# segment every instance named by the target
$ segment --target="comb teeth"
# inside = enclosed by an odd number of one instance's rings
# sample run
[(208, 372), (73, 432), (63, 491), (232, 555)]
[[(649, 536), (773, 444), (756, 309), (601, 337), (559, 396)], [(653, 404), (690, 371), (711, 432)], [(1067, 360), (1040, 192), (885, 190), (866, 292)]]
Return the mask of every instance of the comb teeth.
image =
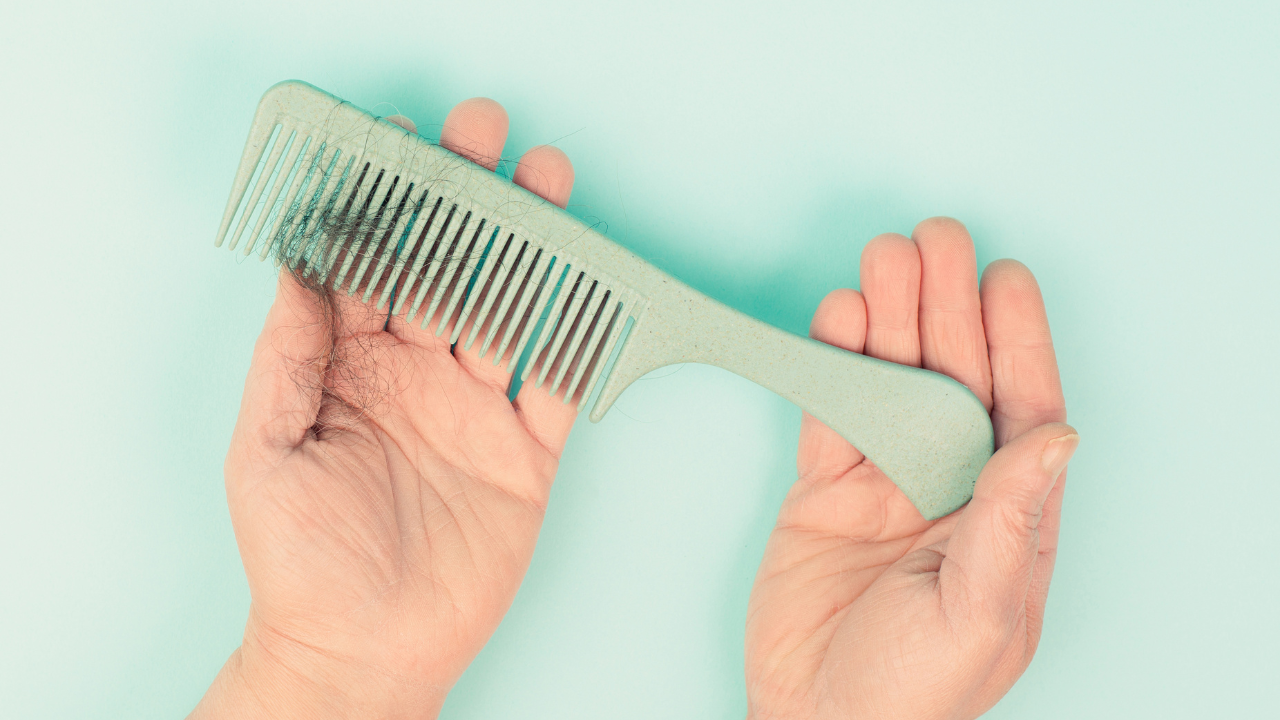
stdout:
[(341, 291), (435, 333), (497, 364), (509, 359), (513, 367), (525, 356), (522, 379), (536, 372), (536, 383), (584, 408), (627, 321), (639, 309), (642, 298), (624, 285), (587, 266), (564, 247), (556, 247), (522, 228), (506, 206), (497, 210), (503, 198), (465, 190), (478, 168), (441, 149), (350, 106), (338, 106), (323, 124), (290, 115), (288, 106), (273, 114), (260, 109), (216, 243), (248, 255), (255, 252), (328, 289)]

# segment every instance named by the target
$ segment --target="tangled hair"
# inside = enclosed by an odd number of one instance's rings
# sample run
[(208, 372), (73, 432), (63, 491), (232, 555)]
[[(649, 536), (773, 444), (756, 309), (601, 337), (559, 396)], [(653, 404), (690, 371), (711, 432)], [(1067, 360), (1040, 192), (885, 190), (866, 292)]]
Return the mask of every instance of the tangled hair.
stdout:
[[(271, 241), (270, 253), (304, 290), (310, 293), (318, 310), (317, 325), (325, 335), (327, 351), (318, 361), (321, 372), (307, 372), (296, 375), (298, 383), (320, 383), (321, 411), (311, 432), (318, 437), (347, 429), (367, 418), (376, 407), (397, 392), (400, 380), (370, 366), (368, 359), (377, 349), (400, 342), (384, 332), (369, 332), (369, 328), (386, 329), (396, 298), (420, 292), (420, 277), (403, 273), (389, 286), (399, 266), (412, 267), (419, 253), (432, 249), (421, 235), (400, 264), (409, 237), (395, 238), (395, 228), (413, 224), (403, 222), (422, 212), (427, 193), (420, 193), (416, 205), (409, 204), (416, 188), (411, 184), (399, 194), (399, 202), (391, 206), (400, 177), (392, 178), (380, 207), (369, 207), (385, 177), (379, 172), (367, 193), (352, 193), (342, 208), (316, 200), (290, 208)], [(388, 294), (385, 309), (380, 310), (377, 301), (386, 290)], [(367, 165), (355, 180), (358, 186), (366, 180)], [(451, 247), (439, 260), (448, 261), (455, 249)], [(427, 212), (438, 213), (441, 204), (439, 200)], [(359, 302), (367, 296), (376, 302)]]
[[(418, 297), (431, 298), (445, 282), (444, 297), (476, 291), (490, 293), (497, 278), (507, 273), (492, 272), (483, 288), (473, 288), (472, 278), (483, 263), (503, 258), (497, 233), (486, 231), (485, 220), (470, 228), (470, 212), (455, 221), (456, 206), (446, 206), (438, 196), (429, 204), (425, 192), (417, 193), (411, 183), (392, 204), (399, 177), (391, 178), (392, 187), (379, 207), (370, 207), (370, 201), (384, 177), (380, 172), (362, 202), (352, 199), (342, 208), (322, 207), (316, 201), (289, 210), (276, 233), (269, 250), (287, 273), (314, 298), (327, 348), (318, 368), (299, 368), (298, 383), (320, 383), (321, 411), (311, 432), (317, 437), (330, 436), (368, 419), (376, 408), (401, 390), (412, 368), (397, 368), (393, 374), (371, 365), (368, 358), (378, 350), (402, 342), (385, 331), (399, 299), (407, 311)], [(480, 330), (487, 331), (491, 323), (498, 322), (500, 331), (517, 322), (516, 333), (523, 332), (529, 322), (537, 323), (528, 307), (503, 319), (491, 314)], [(454, 305), (442, 303), (431, 320), (450, 327), (459, 320), (464, 304), (461, 300)], [(459, 266), (460, 272), (440, 273), (424, 288), (423, 272), (413, 273), (408, 269), (432, 264)], [(419, 213), (425, 215), (417, 237), (396, 230), (412, 226)], [(548, 278), (520, 278), (517, 295), (530, 281), (545, 289)], [(420, 311), (413, 320), (421, 323), (425, 319)], [(509, 257), (499, 267), (511, 265)], [(539, 361), (547, 361), (545, 350)]]

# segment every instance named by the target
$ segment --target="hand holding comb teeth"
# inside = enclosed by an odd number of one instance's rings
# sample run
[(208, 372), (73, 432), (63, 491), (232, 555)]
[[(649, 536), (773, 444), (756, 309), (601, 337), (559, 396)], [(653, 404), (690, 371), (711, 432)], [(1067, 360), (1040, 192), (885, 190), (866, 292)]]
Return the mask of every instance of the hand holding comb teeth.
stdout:
[(737, 312), (673, 279), (548, 202), (404, 130), (305, 83), (293, 81), (275, 85), (260, 102), (217, 238), (218, 245), (274, 259), (319, 284), (349, 294), (470, 348), (478, 341), (480, 357), (528, 357), (522, 376), (583, 409), (591, 403), (591, 420), (598, 421), (627, 386), (648, 372), (672, 363), (697, 362), (723, 367), (778, 393), (832, 428), (881, 468), (928, 520), (946, 515), (969, 501), (977, 475), (994, 450), (991, 422), (984, 405), (964, 385), (936, 372), (881, 361), (787, 333)]

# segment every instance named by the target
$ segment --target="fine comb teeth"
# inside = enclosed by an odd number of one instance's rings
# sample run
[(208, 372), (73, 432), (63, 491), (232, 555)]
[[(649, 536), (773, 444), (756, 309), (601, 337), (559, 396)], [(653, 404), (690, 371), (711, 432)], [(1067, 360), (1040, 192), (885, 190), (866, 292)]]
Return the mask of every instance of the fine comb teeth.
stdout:
[(261, 99), (217, 237), (217, 245), (273, 259), (317, 284), (348, 293), (381, 311), (403, 317), (470, 349), (478, 340), (480, 357), (510, 358), (513, 368), (525, 357), (522, 376), (584, 409), (594, 397), (589, 418), (598, 422), (625, 387), (651, 370), (675, 363), (698, 362), (726, 368), (791, 400), (855, 445), (896, 483), (926, 518), (940, 517), (967, 503), (979, 471), (993, 451), (994, 437), (985, 407), (962, 385), (937, 373), (876, 360), (787, 333), (730, 309), (675, 280), (550, 203), (480, 167), (306, 83), (291, 80), (272, 87)]

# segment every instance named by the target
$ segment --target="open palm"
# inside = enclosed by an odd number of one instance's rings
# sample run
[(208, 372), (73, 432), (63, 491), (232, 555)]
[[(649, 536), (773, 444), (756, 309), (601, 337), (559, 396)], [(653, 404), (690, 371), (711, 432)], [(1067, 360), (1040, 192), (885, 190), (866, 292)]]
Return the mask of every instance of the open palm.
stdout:
[(1004, 260), (989, 266), (979, 287), (972, 241), (963, 226), (949, 219), (922, 222), (910, 237), (880, 235), (864, 249), (860, 293), (844, 289), (827, 296), (815, 315), (810, 334), (823, 342), (891, 361), (940, 371), (966, 384), (991, 412), (999, 450), (983, 471), (968, 506), (938, 521), (926, 521), (885, 475), (852, 446), (812, 417), (804, 417), (798, 456), (799, 479), (784, 502), (750, 599), (747, 633), (747, 676), (752, 718), (875, 717), (944, 718), (977, 716), (996, 702), (1023, 672), (1036, 648), (1055, 553), (1066, 462), (1078, 439), (1065, 424), (1065, 411), (1045, 311), (1033, 276), (1020, 264)]
[[(260, 702), (271, 716), (355, 713), (379, 717), (394, 708), (429, 717), (496, 627), (513, 598), (531, 558), (560, 453), (575, 416), (573, 408), (526, 384), (514, 403), (506, 399), (512, 368), (449, 346), (448, 339), (341, 295), (323, 298), (285, 272), (255, 352), (225, 470), (229, 503), (253, 601), (243, 646), (223, 674), (270, 678), (268, 685), (294, 685), (293, 701), (311, 702), (309, 708)], [(506, 113), (494, 102), (478, 98), (458, 105), (445, 122), (440, 144), (493, 170), (507, 134)], [(526, 153), (512, 179), (562, 207), (567, 202), (574, 177), (570, 163), (560, 151), (545, 146)], [(235, 677), (219, 679), (221, 686), (234, 686)]]

